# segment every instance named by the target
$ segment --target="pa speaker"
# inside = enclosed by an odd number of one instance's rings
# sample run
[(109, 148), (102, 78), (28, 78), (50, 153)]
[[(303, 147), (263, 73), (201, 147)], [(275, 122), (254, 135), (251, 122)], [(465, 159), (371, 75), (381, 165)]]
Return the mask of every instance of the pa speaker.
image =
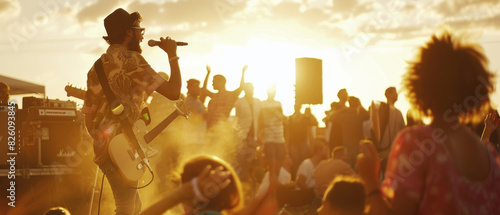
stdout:
[(39, 133), (41, 141), (40, 150), (40, 159), (41, 165), (67, 165), (70, 161), (70, 159), (75, 159), (77, 147), (80, 142), (81, 138), (81, 127), (80, 123), (75, 122), (71, 121), (42, 121), (39, 128)]
[(322, 85), (323, 87), (322, 78), (322, 60), (314, 58), (295, 58), (296, 73), (295, 94), (296, 103), (301, 104), (322, 104), (323, 102)]

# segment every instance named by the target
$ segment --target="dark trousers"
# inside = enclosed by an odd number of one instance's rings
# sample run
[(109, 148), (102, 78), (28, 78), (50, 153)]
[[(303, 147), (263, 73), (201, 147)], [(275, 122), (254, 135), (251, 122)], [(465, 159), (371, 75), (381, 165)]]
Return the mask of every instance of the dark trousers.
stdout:
[[(130, 187), (132, 185), (127, 185), (123, 179), (119, 172), (112, 163), (112, 162), (108, 160), (103, 164), (99, 165), (99, 168), (105, 173), (112, 190), (115, 202), (116, 207), (115, 212), (116, 215), (133, 215), (138, 214), (141, 210), (142, 204), (140, 196), (138, 190)], [(137, 187), (138, 183), (133, 186)]]

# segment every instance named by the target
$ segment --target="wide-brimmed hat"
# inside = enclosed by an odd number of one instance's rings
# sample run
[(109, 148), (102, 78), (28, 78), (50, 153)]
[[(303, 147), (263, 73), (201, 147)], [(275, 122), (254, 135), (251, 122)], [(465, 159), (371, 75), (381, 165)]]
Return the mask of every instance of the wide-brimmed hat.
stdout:
[(104, 25), (108, 36), (106, 37), (113, 38), (118, 37), (123, 35), (130, 27), (132, 27), (135, 21), (133, 17), (128, 12), (121, 8), (118, 8), (104, 19)]

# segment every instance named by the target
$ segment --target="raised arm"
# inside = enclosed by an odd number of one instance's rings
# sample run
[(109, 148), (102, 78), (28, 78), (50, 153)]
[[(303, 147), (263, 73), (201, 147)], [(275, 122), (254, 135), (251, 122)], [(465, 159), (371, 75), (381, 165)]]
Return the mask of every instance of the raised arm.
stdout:
[(206, 98), (206, 96), (212, 97), (214, 93), (211, 92), (207, 90), (207, 86), (209, 78), (211, 72), (211, 68), (208, 64), (206, 67), (207, 73), (203, 83), (203, 85), (201, 89), (201, 94), (199, 98), (202, 103), (204, 103)]
[(162, 36), (160, 39), (160, 43), (159, 47), (165, 51), (168, 55), (171, 73), (169, 81), (166, 81), (157, 88), (156, 91), (167, 98), (173, 100), (179, 99), (180, 95), (181, 85), (182, 85), (181, 81), (181, 77), (180, 70), (178, 62), (179, 57), (178, 57), (176, 52), (177, 48), (176, 41), (171, 39), (168, 36), (165, 40)]
[(239, 87), (234, 91), (233, 92), (237, 95), (235, 96), (239, 96), (241, 93), (242, 92), (245, 81), (245, 73), (248, 68), (248, 65), (245, 65), (242, 70), (242, 74)]

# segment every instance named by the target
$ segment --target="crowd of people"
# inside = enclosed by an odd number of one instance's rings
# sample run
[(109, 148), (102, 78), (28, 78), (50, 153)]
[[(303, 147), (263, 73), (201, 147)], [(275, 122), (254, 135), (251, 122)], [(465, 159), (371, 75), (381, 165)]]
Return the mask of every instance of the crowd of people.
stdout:
[[(87, 129), (94, 138), (95, 160), (110, 182), (116, 202), (116, 214), (162, 214), (178, 204), (183, 204), (185, 214), (336, 214), (344, 215), (381, 214), (500, 214), (500, 160), (498, 156), (498, 113), (491, 108), (490, 96), (494, 91), (494, 75), (488, 68), (488, 60), (478, 45), (465, 42), (447, 31), (431, 36), (431, 40), (421, 47), (415, 60), (410, 63), (402, 82), (414, 114), (407, 114), (412, 126), (406, 125), (403, 115), (395, 106), (399, 94), (394, 86), (385, 90), (386, 102), (373, 102), (366, 110), (361, 104), (359, 98), (349, 95), (346, 89), (338, 91), (339, 102), (333, 102), (324, 120), (327, 128), (324, 136), (316, 136), (313, 131), (319, 124), (308, 108), (301, 114), (303, 104), (296, 104), (294, 115), (284, 116), (281, 102), (275, 100), (276, 88), (267, 89), (268, 97), (264, 102), (253, 97), (253, 85), (244, 81), (247, 66), (243, 66), (240, 86), (232, 91), (226, 89), (226, 78), (221, 75), (213, 75), (213, 92), (206, 88), (212, 70), (208, 65), (203, 87), (199, 80), (191, 79), (187, 81), (186, 107), (192, 114), (189, 124), (190, 134), (183, 141), (202, 145), (208, 149), (217, 141), (228, 140), (236, 156), (221, 158), (211, 155), (194, 156), (181, 163), (181, 185), (172, 191), (163, 193), (161, 199), (147, 208), (142, 207), (138, 191), (122, 182), (105, 150), (110, 138), (120, 131), (120, 123), (114, 119), (93, 67), (89, 73), (88, 90), (83, 111), (87, 117)], [(140, 14), (131, 14), (119, 8), (104, 20), (108, 36), (104, 38), (111, 44), (107, 52), (101, 57), (112, 88), (129, 106), (131, 113), (137, 113), (142, 102), (154, 91), (171, 100), (179, 100), (181, 81), (175, 42), (169, 38), (162, 38), (159, 46), (168, 54), (171, 70), (171, 78), (161, 78), (146, 62), (137, 46), (143, 38)], [(235, 123), (231, 123), (230, 112), (235, 107)], [(431, 119), (427, 126), (421, 122), (422, 116)], [(476, 132), (478, 124), (483, 124), (480, 134)], [(231, 138), (224, 137), (227, 133), (234, 134)], [(205, 97), (210, 98), (205, 109)], [(138, 117), (131, 115), (131, 122)]]

